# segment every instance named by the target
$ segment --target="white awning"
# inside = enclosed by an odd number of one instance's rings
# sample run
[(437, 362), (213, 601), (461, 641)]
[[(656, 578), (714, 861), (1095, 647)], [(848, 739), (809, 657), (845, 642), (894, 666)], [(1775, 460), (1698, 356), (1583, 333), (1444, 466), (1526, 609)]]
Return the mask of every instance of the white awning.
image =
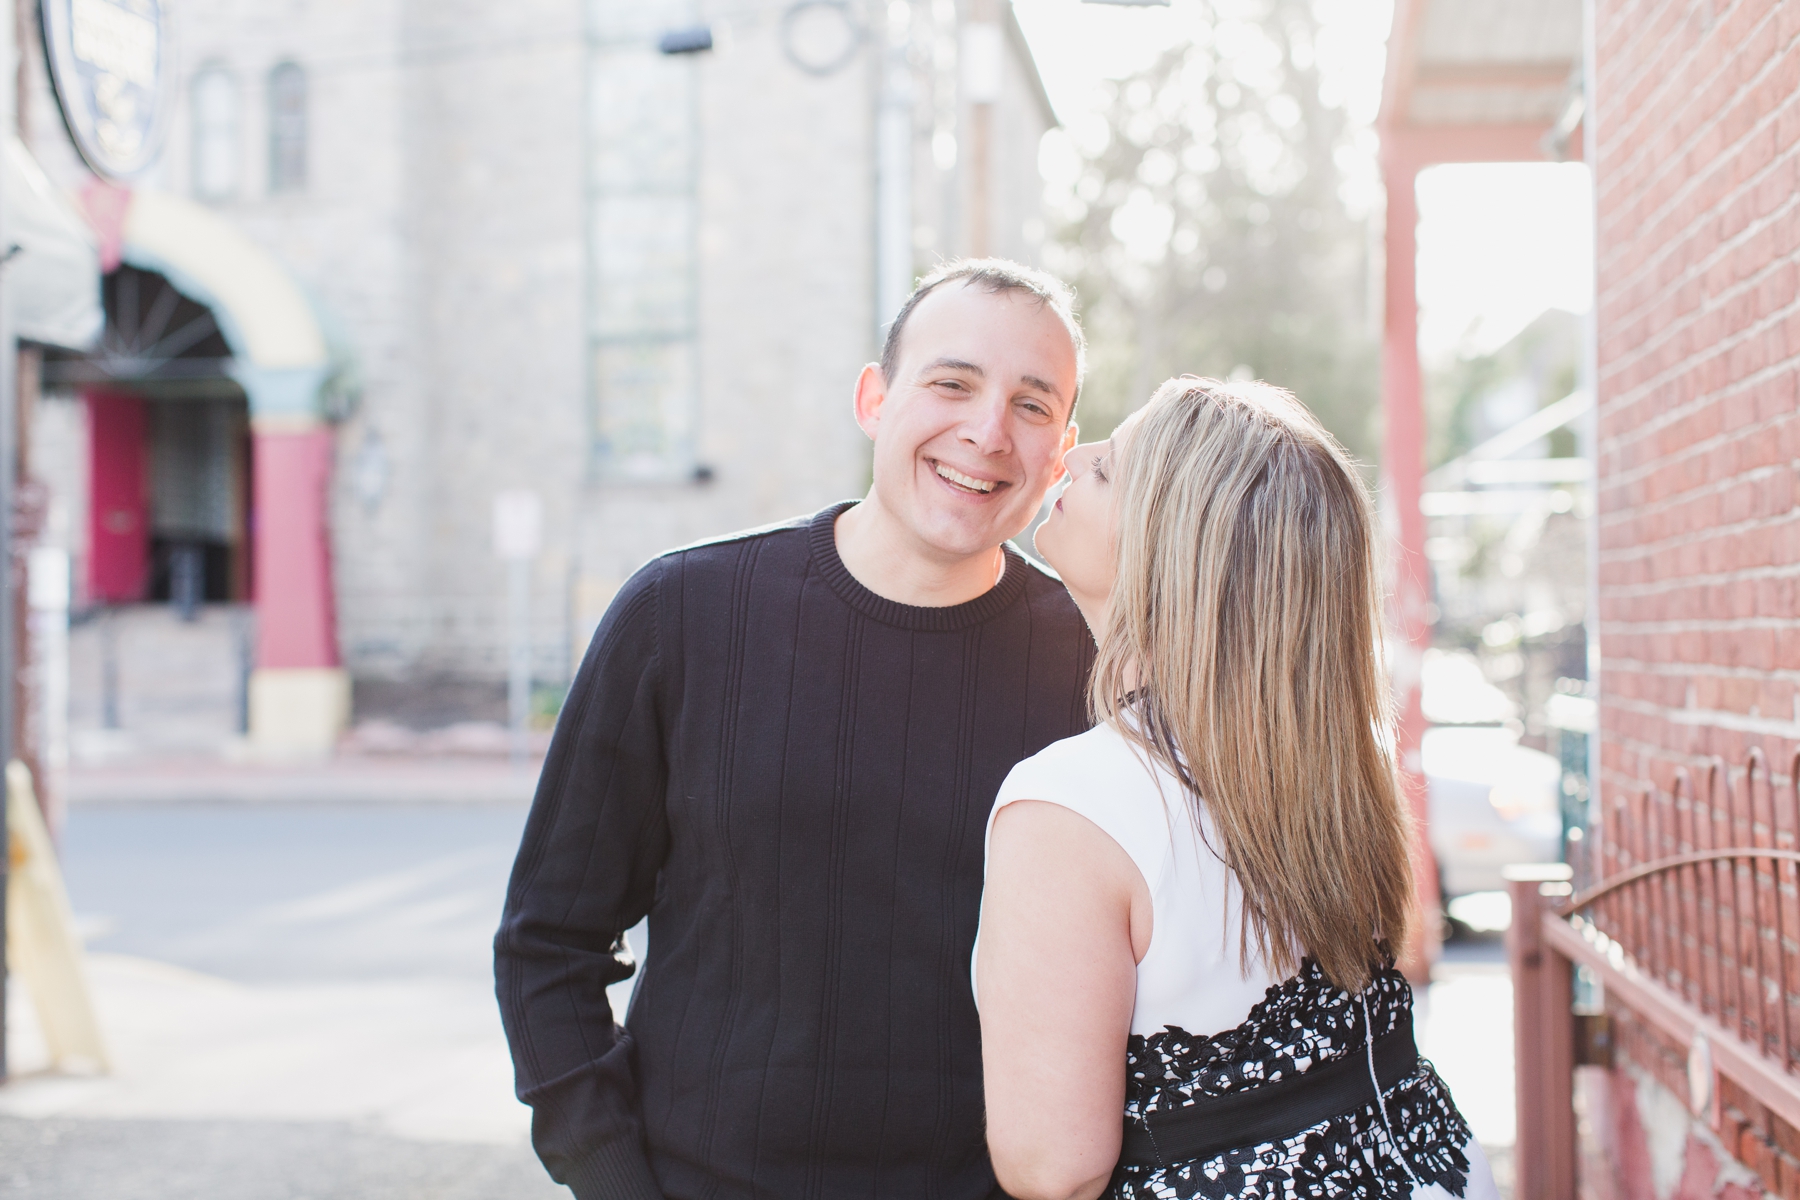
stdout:
[(53, 185), (16, 134), (6, 135), (0, 201), (4, 206), (4, 237), (18, 249), (1, 267), (7, 320), (17, 338), (77, 350), (90, 347), (104, 328), (100, 261), (95, 235), (73, 204)]

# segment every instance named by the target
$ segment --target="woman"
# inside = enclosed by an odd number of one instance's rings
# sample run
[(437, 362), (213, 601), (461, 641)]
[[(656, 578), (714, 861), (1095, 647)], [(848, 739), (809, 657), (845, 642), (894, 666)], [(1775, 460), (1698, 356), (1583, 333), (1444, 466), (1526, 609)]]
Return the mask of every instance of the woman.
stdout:
[(1188, 379), (1171, 380), (1108, 442), (1076, 447), (1067, 458), (1071, 481), (1035, 540), (1074, 596), (1100, 643), (1090, 697), (1098, 725), (1019, 764), (1003, 784), (989, 828), (987, 882), (975, 959), (992, 1158), (1001, 1186), (1021, 1200), (1349, 1197), (1495, 1197), (1491, 1173), (1441, 1080), (1413, 1047), (1410, 986), (1392, 965), (1412, 914), (1408, 837), (1392, 764), (1392, 711), (1380, 660), (1376, 530), (1368, 499), (1345, 452), (1290, 394), (1269, 386)]

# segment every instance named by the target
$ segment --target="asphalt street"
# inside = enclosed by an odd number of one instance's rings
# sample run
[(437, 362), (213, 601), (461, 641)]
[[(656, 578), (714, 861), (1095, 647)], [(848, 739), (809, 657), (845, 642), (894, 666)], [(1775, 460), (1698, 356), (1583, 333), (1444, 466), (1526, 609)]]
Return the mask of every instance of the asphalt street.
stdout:
[(351, 982), (427, 978), (454, 980), (491, 993), (491, 943), (526, 811), (523, 807), (385, 806), (217, 806), (76, 808), (62, 838), (65, 879), (90, 952), (139, 956), (242, 983)]

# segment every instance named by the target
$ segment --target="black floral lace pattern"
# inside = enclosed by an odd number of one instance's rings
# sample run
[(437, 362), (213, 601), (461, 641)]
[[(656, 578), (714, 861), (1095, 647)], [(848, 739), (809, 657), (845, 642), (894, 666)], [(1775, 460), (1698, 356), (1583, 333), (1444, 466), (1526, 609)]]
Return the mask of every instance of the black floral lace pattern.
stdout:
[[(1277, 1142), (1243, 1146), (1206, 1159), (1153, 1167), (1119, 1167), (1107, 1195), (1115, 1200), (1287, 1200), (1296, 1197), (1368, 1200), (1409, 1197), (1415, 1185), (1439, 1184), (1453, 1196), (1464, 1196), (1470, 1164), (1463, 1151), (1472, 1134), (1435, 1070), (1422, 1058), (1415, 1072), (1388, 1093), (1388, 1122), (1374, 1104), (1323, 1122)], [(1197, 1037), (1174, 1027), (1148, 1037), (1133, 1035), (1128, 1043), (1127, 1116), (1179, 1108), (1196, 1098), (1228, 1095), (1353, 1054), (1366, 1055), (1370, 1024), (1377, 1039), (1395, 1028), (1411, 1010), (1413, 995), (1409, 981), (1390, 966), (1380, 971), (1366, 991), (1358, 996), (1333, 985), (1309, 959), (1295, 976), (1271, 988), (1240, 1026), (1211, 1037)]]

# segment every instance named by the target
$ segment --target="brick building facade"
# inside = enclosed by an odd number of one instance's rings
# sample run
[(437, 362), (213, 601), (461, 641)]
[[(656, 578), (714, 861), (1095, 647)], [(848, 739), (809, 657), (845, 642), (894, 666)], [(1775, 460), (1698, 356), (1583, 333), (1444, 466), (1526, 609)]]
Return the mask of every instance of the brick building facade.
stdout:
[[(1787, 0), (1597, 0), (1594, 17), (1593, 155), (1598, 207), (1597, 412), (1598, 592), (1601, 663), (1601, 804), (1623, 808), (1646, 790), (1668, 813), (1692, 815), (1694, 794), (1676, 776), (1702, 781), (1717, 763), (1739, 796), (1751, 796), (1750, 826), (1758, 844), (1795, 845), (1793, 814), (1759, 796), (1785, 794), (1800, 738), (1800, 176), (1800, 4)], [(1723, 1081), (1711, 1103), (1690, 1111), (1691, 1051), (1620, 1009), (1615, 1069), (1585, 1082), (1592, 1139), (1583, 1190), (1623, 1198), (1800, 1196), (1800, 1133)], [(1758, 749), (1776, 777), (1748, 790), (1744, 767)], [(1679, 823), (1651, 852), (1692, 849)]]

